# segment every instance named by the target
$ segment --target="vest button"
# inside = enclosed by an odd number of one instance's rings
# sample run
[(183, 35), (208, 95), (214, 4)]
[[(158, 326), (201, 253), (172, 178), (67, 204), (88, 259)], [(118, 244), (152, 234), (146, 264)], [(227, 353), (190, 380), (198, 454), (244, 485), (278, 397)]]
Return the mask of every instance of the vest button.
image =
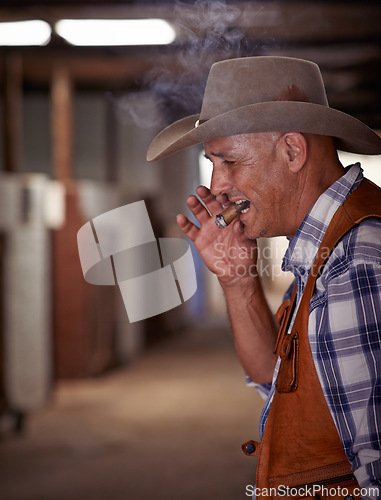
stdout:
[(249, 454), (253, 454), (254, 453), (256, 448), (254, 444), (252, 443), (247, 443), (245, 447), (245, 451)]

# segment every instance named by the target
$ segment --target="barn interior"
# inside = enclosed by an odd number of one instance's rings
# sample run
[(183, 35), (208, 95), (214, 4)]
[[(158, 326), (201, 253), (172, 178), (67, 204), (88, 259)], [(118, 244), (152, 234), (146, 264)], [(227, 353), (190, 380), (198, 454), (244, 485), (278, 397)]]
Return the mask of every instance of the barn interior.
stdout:
[[(244, 373), (236, 358), (224, 300), (215, 277), (207, 270), (191, 244), (198, 291), (179, 306), (140, 321), (131, 322), (117, 286), (98, 286), (85, 282), (78, 253), (77, 233), (87, 222), (113, 209), (144, 200), (156, 238), (184, 238), (176, 223), (176, 214), (191, 216), (185, 200), (201, 184), (208, 185), (211, 168), (205, 161), (201, 144), (154, 163), (146, 162), (147, 147), (158, 132), (173, 121), (200, 111), (205, 81), (213, 62), (236, 57), (273, 55), (297, 57), (316, 62), (321, 69), (330, 106), (358, 118), (380, 134), (381, 128), (381, 6), (379, 1), (280, 0), (260, 1), (164, 0), (1, 0), (0, 9), (0, 481), (1, 500), (164, 499), (172, 498), (229, 500), (244, 497), (255, 479), (255, 459), (244, 456), (239, 446), (246, 440), (258, 438), (258, 420), (264, 402), (252, 387), (246, 387)], [(279, 270), (287, 242), (285, 238), (260, 241), (264, 287), (274, 313), (292, 278)], [(121, 31), (131, 37), (118, 41), (101, 23), (93, 39), (75, 38), (73, 29), (65, 21), (159, 21), (160, 25), (126, 25)], [(381, 186), (380, 158), (339, 153), (345, 165), (360, 160), (366, 176)], [(39, 22), (29, 40), (29, 22)], [(87, 33), (85, 23), (79, 29), (80, 36)]]

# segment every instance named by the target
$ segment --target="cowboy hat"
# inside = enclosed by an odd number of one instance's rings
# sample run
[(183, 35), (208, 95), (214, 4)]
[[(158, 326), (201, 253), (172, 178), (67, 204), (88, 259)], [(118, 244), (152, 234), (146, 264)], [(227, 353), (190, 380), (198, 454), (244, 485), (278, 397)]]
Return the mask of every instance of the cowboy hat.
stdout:
[(152, 161), (161, 159), (190, 146), (237, 134), (265, 132), (296, 132), (317, 134), (335, 137), (337, 149), (362, 154), (381, 154), (381, 138), (362, 122), (349, 115), (329, 107), (321, 74), (318, 66), (310, 61), (286, 57), (260, 56), (232, 59), (218, 62), (212, 65), (207, 81), (200, 115), (193, 115), (182, 119), (167, 127), (155, 137), (148, 149), (147, 160)]

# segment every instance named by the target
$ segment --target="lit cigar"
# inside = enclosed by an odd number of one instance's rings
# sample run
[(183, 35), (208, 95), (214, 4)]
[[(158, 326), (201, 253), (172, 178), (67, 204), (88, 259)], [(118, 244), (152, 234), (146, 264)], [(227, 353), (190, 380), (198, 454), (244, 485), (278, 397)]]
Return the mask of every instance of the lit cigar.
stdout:
[(242, 213), (244, 210), (249, 208), (250, 203), (248, 200), (244, 200), (232, 204), (225, 210), (216, 216), (215, 221), (216, 225), (221, 229), (226, 227), (236, 218), (238, 214)]

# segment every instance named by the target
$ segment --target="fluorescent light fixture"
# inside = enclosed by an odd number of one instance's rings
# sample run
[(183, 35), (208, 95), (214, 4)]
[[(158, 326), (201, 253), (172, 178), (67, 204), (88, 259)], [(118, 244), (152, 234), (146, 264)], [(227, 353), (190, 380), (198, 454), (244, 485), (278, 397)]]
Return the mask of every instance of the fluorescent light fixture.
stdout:
[(38, 46), (45, 45), (50, 41), (51, 33), (51, 27), (47, 22), (40, 20), (24, 20), (26, 21), (4, 22), (0, 22), (0, 46)]
[(174, 30), (168, 22), (162, 19), (62, 19), (56, 23), (55, 28), (56, 32), (70, 44), (80, 46), (116, 46), (139, 45), (158, 45), (169, 44), (174, 41), (176, 35)]

